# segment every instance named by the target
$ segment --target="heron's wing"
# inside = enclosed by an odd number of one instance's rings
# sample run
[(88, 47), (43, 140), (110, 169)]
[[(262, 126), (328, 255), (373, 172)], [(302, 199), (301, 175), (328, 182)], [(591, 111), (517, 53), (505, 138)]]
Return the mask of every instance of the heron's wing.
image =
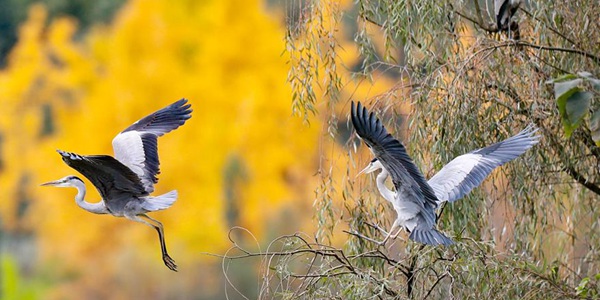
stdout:
[(534, 145), (538, 143), (541, 135), (536, 135), (537, 128), (533, 126), (529, 126), (516, 135), (505, 140), (484, 148), (459, 156), (446, 165), (428, 181), (440, 202), (446, 201), (453, 202), (461, 198), (470, 192), (474, 188), (480, 185), (487, 176), (496, 168), (518, 157)]
[(413, 201), (419, 206), (427, 224), (431, 226), (435, 224), (435, 209), (437, 206), (437, 199), (434, 192), (407, 153), (405, 147), (397, 140), (389, 134), (378, 118), (373, 113), (369, 113), (365, 107), (359, 102), (356, 107), (352, 101), (351, 112), (351, 119), (354, 127), (357, 133), (390, 174), (398, 195), (401, 188), (408, 192), (413, 196), (408, 199), (399, 199), (402, 201)]
[(127, 167), (112, 157), (105, 155), (84, 156), (59, 150), (57, 150), (65, 163), (85, 176), (96, 188), (101, 195), (104, 201), (108, 202), (121, 196), (125, 193), (132, 194), (136, 196), (143, 196), (148, 194), (137, 175)]
[(186, 99), (182, 99), (154, 113), (143, 118), (127, 128), (114, 138), (112, 143), (116, 159), (133, 171), (140, 179), (147, 193), (151, 193), (154, 189), (154, 185), (158, 180), (156, 176), (160, 173), (158, 152), (157, 147), (157, 138), (177, 128), (185, 123), (191, 116), (192, 111)]

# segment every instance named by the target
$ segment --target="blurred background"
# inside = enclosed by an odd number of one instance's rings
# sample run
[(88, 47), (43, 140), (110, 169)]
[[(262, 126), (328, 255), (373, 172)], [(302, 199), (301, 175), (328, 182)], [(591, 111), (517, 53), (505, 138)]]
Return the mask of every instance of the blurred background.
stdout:
[[(493, 19), (493, 1), (477, 1), (485, 11), (467, 1), (367, 1), (249, 0), (245, 1), (149, 0), (0, 0), (0, 247), (0, 299), (196, 299), (293, 298), (304, 291), (320, 296), (365, 298), (380, 288), (362, 274), (377, 274), (401, 291), (413, 275), (404, 277), (386, 263), (357, 260), (357, 274), (345, 277), (301, 277), (314, 271), (332, 272), (337, 264), (305, 255), (279, 258), (263, 256), (224, 261), (221, 256), (297, 248), (297, 237), (349, 254), (371, 253), (375, 246), (351, 237), (342, 230), (352, 229), (378, 236), (364, 225), (369, 221), (387, 227), (396, 215), (379, 196), (371, 176), (354, 177), (372, 156), (351, 133), (348, 118), (351, 100), (362, 101), (383, 120), (387, 128), (402, 141), (427, 178), (453, 157), (506, 138), (534, 121), (544, 135), (542, 142), (517, 161), (502, 168), (457, 205), (449, 206), (439, 224), (459, 242), (456, 247), (421, 255), (418, 270), (431, 258), (441, 277), (436, 280), (423, 270), (415, 286), (442, 284), (433, 298), (449, 298), (445, 291), (456, 284), (457, 295), (473, 299), (535, 297), (564, 298), (577, 287), (577, 298), (591, 286), (600, 291), (597, 192), (586, 192), (578, 176), (563, 173), (572, 167), (585, 173), (590, 182), (598, 182), (600, 152), (585, 131), (563, 143), (560, 116), (548, 81), (563, 74), (598, 70), (587, 57), (549, 51), (532, 52), (535, 47), (585, 45), (597, 49), (596, 31), (587, 29), (590, 13), (576, 2), (526, 2), (518, 15), (527, 50), (495, 51), (511, 45), (502, 34), (491, 34), (487, 24), (459, 16), (466, 13)], [(180, 197), (170, 209), (151, 214), (164, 224), (167, 247), (180, 269), (176, 274), (163, 265), (155, 230), (125, 219), (90, 214), (74, 204), (75, 190), (40, 187), (42, 183), (78, 173), (63, 163), (55, 149), (84, 154), (112, 154), (112, 137), (135, 121), (181, 98), (188, 98), (194, 112), (187, 124), (159, 139), (160, 173), (155, 195), (176, 189)], [(417, 246), (398, 239), (385, 253), (400, 260), (411, 257)], [(514, 87), (518, 93), (489, 88), (491, 78), (501, 86)], [(85, 179), (90, 203), (101, 197)], [(565, 37), (578, 25), (578, 43)], [(479, 249), (492, 264), (479, 264)], [(564, 22), (563, 33), (554, 27), (557, 20)], [(514, 93), (525, 101), (511, 101)], [(451, 253), (456, 259), (440, 259)], [(277, 238), (298, 233), (295, 238)]]
[[(0, 0), (0, 190), (3, 194), (0, 204), (0, 299), (222, 299), (226, 294), (236, 300), (227, 279), (251, 299), (259, 291), (258, 260), (232, 263), (224, 273), (221, 259), (205, 253), (223, 253), (232, 245), (228, 238), (230, 227), (241, 226), (250, 231), (233, 231), (230, 237), (243, 245), (263, 245), (275, 237), (300, 231), (314, 232), (313, 205), (322, 148), (321, 137), (328, 135), (327, 124), (313, 116), (294, 116), (292, 112), (292, 90), (287, 81), (290, 57), (286, 50), (285, 33), (299, 17), (303, 1), (295, 1), (296, 8), (283, 1), (172, 1), (112, 0), (100, 1), (58, 0), (38, 1)], [(194, 111), (186, 125), (160, 139), (161, 176), (155, 194), (177, 189), (180, 197), (172, 209), (152, 214), (165, 225), (167, 248), (179, 266), (179, 273), (173, 273), (163, 265), (155, 230), (125, 219), (89, 214), (74, 203), (75, 189), (40, 188), (41, 183), (77, 173), (64, 164), (55, 149), (84, 154), (112, 154), (111, 139), (136, 120), (181, 98), (188, 98)], [(363, 97), (389, 89), (392, 83), (379, 80), (350, 87), (352, 94)], [(87, 200), (93, 202), (101, 198), (86, 179), (88, 189)], [(350, 46), (342, 56), (358, 57), (356, 47)]]
[[(73, 0), (27, 1), (1, 0), (0, 5), (0, 106), (0, 189), (4, 196), (0, 202), (1, 298), (6, 299), (222, 299), (225, 285), (220, 259), (202, 253), (222, 253), (229, 247), (228, 232), (232, 226), (242, 226), (250, 230), (261, 243), (277, 235), (311, 227), (312, 176), (315, 172), (318, 128), (291, 114), (291, 92), (286, 83), (288, 59), (284, 52), (285, 19), (282, 5), (262, 1), (87, 1)], [(61, 149), (82, 154), (112, 154), (111, 140), (120, 131), (138, 119), (181, 98), (189, 99), (193, 110), (192, 119), (179, 130), (160, 139), (161, 174), (156, 194), (178, 189), (180, 197), (172, 209), (152, 214), (165, 225), (167, 246), (179, 266), (179, 273), (170, 272), (162, 263), (156, 232), (149, 227), (123, 219), (89, 214), (74, 203), (75, 190), (42, 188), (40, 183), (78, 173), (64, 164), (55, 150)], [(249, 296), (256, 292), (257, 278), (254, 266), (246, 262), (237, 266), (230, 279)], [(86, 179), (88, 190), (87, 201), (96, 202), (100, 196)]]

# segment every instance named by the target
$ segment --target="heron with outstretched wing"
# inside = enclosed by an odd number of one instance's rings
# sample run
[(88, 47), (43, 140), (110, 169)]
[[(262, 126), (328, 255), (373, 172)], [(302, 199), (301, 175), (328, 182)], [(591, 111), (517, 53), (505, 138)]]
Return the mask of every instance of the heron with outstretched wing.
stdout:
[[(481, 149), (459, 156), (446, 165), (435, 175), (427, 181), (408, 155), (404, 146), (396, 139), (392, 137), (374, 114), (369, 112), (360, 102), (356, 106), (352, 101), (351, 114), (351, 119), (357, 134), (367, 145), (375, 157), (359, 174), (381, 170), (377, 177), (376, 182), (379, 191), (385, 199), (392, 203), (397, 213), (397, 217), (382, 244), (387, 240), (397, 227), (405, 228), (410, 234), (409, 238), (421, 243), (433, 245), (450, 245), (453, 241), (435, 229), (436, 218), (435, 213), (436, 208), (443, 202), (453, 202), (463, 197), (476, 187), (496, 168), (516, 158), (534, 145), (538, 143), (540, 136), (535, 134), (538, 130), (533, 126), (529, 126), (516, 135), (503, 141)], [(392, 179), (396, 191), (391, 190), (384, 184), (388, 177)]]
[(173, 205), (177, 198), (177, 191), (174, 190), (158, 196), (149, 196), (154, 190), (154, 186), (158, 181), (157, 176), (160, 172), (157, 144), (157, 138), (183, 125), (191, 116), (191, 106), (186, 99), (182, 99), (141, 119), (118, 134), (113, 140), (114, 158), (107, 155), (83, 155), (57, 150), (65, 163), (85, 176), (96, 188), (101, 196), (102, 200), (96, 203), (85, 202), (86, 188), (84, 182), (78, 177), (71, 175), (55, 181), (44, 183), (43, 186), (74, 187), (79, 191), (75, 198), (77, 204), (83, 209), (96, 214), (110, 214), (117, 217), (122, 217), (151, 226), (158, 232), (163, 261), (170, 270), (177, 271), (177, 266), (167, 251), (162, 223), (150, 217), (146, 213), (166, 209)]

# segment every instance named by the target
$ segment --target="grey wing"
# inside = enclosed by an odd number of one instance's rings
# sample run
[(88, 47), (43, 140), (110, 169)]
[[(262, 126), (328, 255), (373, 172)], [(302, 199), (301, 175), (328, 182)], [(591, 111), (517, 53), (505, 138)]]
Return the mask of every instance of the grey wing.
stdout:
[(392, 137), (374, 114), (367, 111), (359, 101), (356, 107), (352, 101), (351, 112), (351, 117), (352, 123), (357, 133), (390, 174), (397, 191), (401, 188), (407, 189), (412, 195), (412, 199), (401, 199), (413, 201), (421, 207), (421, 211), (428, 225), (434, 226), (435, 222), (435, 209), (437, 206), (437, 199), (434, 192), (407, 153), (405, 148), (399, 141)]
[(85, 176), (97, 189), (104, 201), (109, 202), (112, 200), (120, 198), (124, 194), (130, 194), (136, 196), (144, 196), (148, 194), (145, 190), (138, 176), (127, 167), (112, 157), (105, 155), (84, 156), (59, 150), (57, 150), (65, 163)]
[(436, 195), (440, 202), (448, 201), (453, 202), (463, 197), (467, 194), (474, 188), (480, 185), (487, 176), (496, 168), (518, 157), (531, 147), (539, 142), (540, 135), (536, 135), (537, 127), (530, 125), (516, 135), (505, 140), (484, 148), (459, 156), (446, 165), (428, 181), (430, 186), (434, 189)]
[(129, 168), (139, 177), (147, 193), (152, 193), (154, 190), (154, 184), (158, 181), (157, 176), (160, 172), (157, 144), (157, 138), (177, 128), (185, 123), (191, 116), (191, 105), (187, 104), (187, 99), (182, 99), (174, 103), (145, 117), (131, 125), (120, 133), (114, 138), (112, 143), (116, 159)]

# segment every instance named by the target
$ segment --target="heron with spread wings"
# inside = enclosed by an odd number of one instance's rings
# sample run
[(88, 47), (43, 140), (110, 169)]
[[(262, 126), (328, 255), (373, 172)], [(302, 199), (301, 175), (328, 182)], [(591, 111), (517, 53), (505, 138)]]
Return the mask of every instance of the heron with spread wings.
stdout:
[[(392, 204), (397, 213), (397, 217), (385, 238), (380, 244), (384, 244), (390, 237), (393, 231), (400, 227), (410, 232), (410, 239), (424, 244), (435, 245), (451, 245), (453, 241), (435, 228), (436, 222), (436, 215), (435, 211), (442, 202), (453, 202), (463, 197), (476, 187), (496, 168), (516, 158), (534, 145), (538, 143), (540, 136), (535, 134), (537, 130), (534, 126), (529, 126), (518, 134), (499, 143), (459, 156), (446, 165), (427, 182), (424, 177), (411, 159), (403, 145), (388, 132), (377, 117), (366, 109), (359, 101), (356, 107), (353, 101), (351, 107), (351, 120), (357, 134), (369, 148), (375, 157), (359, 174), (368, 173), (381, 170), (376, 180), (377, 187), (382, 196)], [(396, 191), (390, 190), (384, 183), (390, 176)]]
[(86, 188), (84, 182), (79, 178), (72, 175), (53, 181), (42, 184), (43, 186), (72, 187), (76, 188), (78, 192), (75, 198), (77, 204), (83, 209), (96, 214), (110, 214), (116, 217), (122, 217), (151, 226), (158, 232), (163, 261), (170, 270), (177, 271), (177, 266), (172, 258), (168, 254), (164, 238), (164, 232), (162, 223), (150, 217), (146, 213), (166, 209), (173, 205), (177, 198), (177, 191), (174, 190), (158, 196), (149, 196), (154, 190), (154, 186), (158, 181), (157, 176), (160, 172), (157, 144), (157, 138), (183, 125), (191, 116), (191, 106), (185, 98), (178, 101), (139, 120), (118, 134), (112, 141), (115, 157), (104, 155), (83, 155), (57, 150), (66, 164), (79, 172), (89, 180), (96, 188), (101, 196), (102, 200), (96, 203), (85, 202)]

